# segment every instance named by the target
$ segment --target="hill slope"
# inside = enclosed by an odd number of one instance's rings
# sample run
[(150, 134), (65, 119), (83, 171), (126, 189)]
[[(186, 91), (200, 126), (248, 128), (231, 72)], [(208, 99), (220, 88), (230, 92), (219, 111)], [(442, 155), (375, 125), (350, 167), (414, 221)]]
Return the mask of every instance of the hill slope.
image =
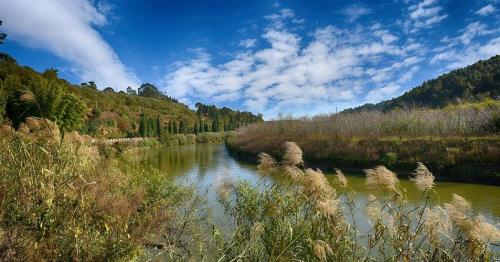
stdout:
[(435, 79), (424, 82), (423, 84), (408, 91), (399, 97), (388, 100), (375, 104), (367, 104), (351, 109), (345, 110), (345, 112), (368, 111), (387, 111), (399, 108), (440, 108), (453, 103), (468, 101), (476, 101), (491, 98), (495, 99), (500, 97), (500, 54), (487, 60), (479, 61), (474, 64), (461, 69), (454, 70)]
[[(255, 115), (249, 112), (242, 112), (229, 109), (197, 104), (198, 110), (194, 111), (187, 106), (164, 94), (151, 84), (143, 84), (138, 93), (129, 88), (130, 94), (123, 92), (115, 92), (109, 87), (100, 92), (92, 81), (81, 85), (72, 85), (67, 81), (58, 77), (57, 70), (49, 69), (42, 73), (37, 72), (30, 67), (18, 65), (14, 58), (6, 54), (0, 52), (0, 124), (5, 120), (16, 126), (29, 116), (45, 117), (55, 121), (66, 131), (77, 130), (81, 132), (96, 136), (111, 137), (130, 137), (142, 135), (155, 136), (164, 133), (194, 133), (210, 131), (229, 131), (254, 122), (263, 121), (261, 115)], [(210, 108), (209, 114), (201, 110)], [(145, 128), (150, 131), (144, 133)]]

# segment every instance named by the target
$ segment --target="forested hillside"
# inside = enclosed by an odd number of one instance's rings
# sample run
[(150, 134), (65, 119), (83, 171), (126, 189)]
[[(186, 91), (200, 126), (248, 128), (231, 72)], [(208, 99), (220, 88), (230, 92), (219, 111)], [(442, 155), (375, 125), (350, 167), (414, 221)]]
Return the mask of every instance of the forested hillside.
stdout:
[(464, 68), (452, 71), (435, 79), (424, 82), (423, 84), (410, 90), (401, 96), (393, 99), (374, 104), (368, 104), (352, 109), (345, 110), (345, 112), (362, 111), (387, 111), (395, 109), (428, 108), (440, 108), (450, 104), (465, 102), (475, 102), (490, 98), (496, 99), (500, 97), (500, 55), (497, 55), (487, 60), (480, 61)]
[[(225, 108), (220, 109), (214, 106), (208, 106), (197, 103), (198, 112), (190, 109), (185, 105), (163, 93), (153, 85), (149, 83), (143, 84), (137, 91), (129, 87), (126, 92), (115, 92), (110, 86), (100, 91), (93, 81), (74, 86), (64, 79), (59, 78), (55, 69), (48, 69), (42, 73), (37, 72), (29, 67), (18, 65), (15, 59), (7, 54), (0, 53), (0, 122), (7, 121), (16, 127), (28, 116), (43, 117), (57, 122), (63, 132), (75, 130), (97, 137), (127, 137), (146, 136), (153, 137), (170, 134), (230, 131), (247, 124), (262, 121), (262, 115), (256, 116), (249, 112), (240, 112)], [(210, 109), (205, 112), (202, 108)]]

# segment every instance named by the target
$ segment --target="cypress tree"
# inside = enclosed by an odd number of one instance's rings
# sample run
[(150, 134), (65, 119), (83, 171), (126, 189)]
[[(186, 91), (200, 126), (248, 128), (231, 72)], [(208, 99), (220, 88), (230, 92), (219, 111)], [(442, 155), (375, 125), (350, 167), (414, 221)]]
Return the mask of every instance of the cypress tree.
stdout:
[(139, 133), (141, 137), (145, 137), (146, 135), (146, 127), (147, 123), (146, 119), (144, 115), (141, 115), (141, 119), (139, 127)]
[(160, 118), (158, 115), (156, 120), (157, 130), (157, 137), (161, 137), (161, 125)]
[(212, 132), (218, 132), (218, 123), (217, 119), (214, 119), (212, 123)]
[(173, 122), (173, 134), (177, 134), (178, 133), (177, 122)]

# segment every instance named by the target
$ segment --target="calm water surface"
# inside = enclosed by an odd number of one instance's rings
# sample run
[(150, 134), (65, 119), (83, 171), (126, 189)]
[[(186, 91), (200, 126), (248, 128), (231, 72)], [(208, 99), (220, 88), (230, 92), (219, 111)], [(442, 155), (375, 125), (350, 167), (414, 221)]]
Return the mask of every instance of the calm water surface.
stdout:
[[(216, 199), (216, 191), (217, 185), (226, 180), (246, 180), (253, 184), (261, 182), (268, 183), (276, 182), (270, 177), (264, 182), (258, 175), (255, 165), (238, 161), (230, 156), (224, 145), (220, 144), (199, 144), (195, 145), (172, 146), (154, 149), (143, 150), (135, 154), (133, 158), (138, 164), (154, 166), (168, 173), (176, 181), (182, 184), (195, 185), (207, 200), (208, 205), (213, 211), (215, 221), (220, 225), (224, 226), (223, 212)], [(475, 211), (484, 215), (495, 223), (500, 222), (500, 187), (484, 185), (446, 182), (438, 182), (434, 190), (438, 193), (434, 198), (434, 203), (444, 203), (450, 201), (453, 193), (458, 193), (470, 201)], [(355, 201), (363, 207), (370, 192), (366, 187), (363, 174), (348, 174), (349, 185), (356, 191)], [(409, 201), (418, 204), (423, 203), (420, 199), (422, 193), (416, 189), (413, 184), (406, 180), (401, 180), (401, 185), (406, 189)], [(364, 220), (364, 208), (360, 208), (356, 215), (356, 220)], [(333, 179), (332, 175), (327, 175), (328, 179)]]

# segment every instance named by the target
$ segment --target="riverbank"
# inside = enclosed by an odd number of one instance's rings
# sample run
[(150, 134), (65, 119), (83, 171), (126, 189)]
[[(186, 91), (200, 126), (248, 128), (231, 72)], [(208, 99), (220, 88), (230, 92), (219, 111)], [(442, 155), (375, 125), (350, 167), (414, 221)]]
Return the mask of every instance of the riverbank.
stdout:
[[(336, 167), (348, 172), (359, 173), (368, 168), (383, 164), (396, 171), (400, 177), (410, 177), (418, 161), (423, 162), (428, 166), (440, 181), (448, 181), (500, 185), (500, 136), (489, 136), (487, 137), (418, 138), (354, 139), (331, 139), (327, 138), (297, 142), (304, 150), (305, 156), (304, 160), (307, 166), (318, 168), (331, 173)], [(267, 141), (267, 139), (248, 141), (236, 135), (225, 144), (233, 157), (249, 162), (255, 163), (260, 152), (269, 152), (273, 156), (279, 158), (283, 155), (283, 148)], [(279, 140), (287, 139), (283, 137)]]

